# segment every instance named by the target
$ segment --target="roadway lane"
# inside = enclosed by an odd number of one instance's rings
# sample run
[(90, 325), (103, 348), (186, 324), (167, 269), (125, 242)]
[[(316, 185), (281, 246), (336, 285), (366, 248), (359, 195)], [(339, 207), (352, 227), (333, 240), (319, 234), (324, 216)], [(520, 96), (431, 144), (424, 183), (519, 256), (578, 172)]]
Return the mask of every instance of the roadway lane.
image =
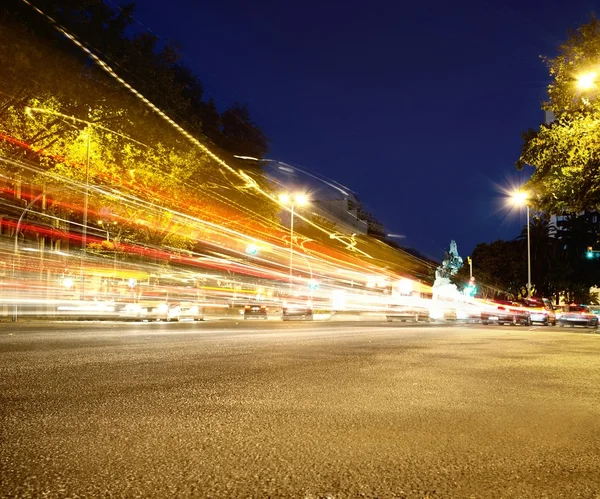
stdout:
[(577, 329), (423, 325), (372, 323), (341, 323), (215, 322), (193, 324), (112, 324), (92, 323), (0, 325), (0, 497), (188, 497), (520, 497), (598, 497), (600, 493), (600, 335)]

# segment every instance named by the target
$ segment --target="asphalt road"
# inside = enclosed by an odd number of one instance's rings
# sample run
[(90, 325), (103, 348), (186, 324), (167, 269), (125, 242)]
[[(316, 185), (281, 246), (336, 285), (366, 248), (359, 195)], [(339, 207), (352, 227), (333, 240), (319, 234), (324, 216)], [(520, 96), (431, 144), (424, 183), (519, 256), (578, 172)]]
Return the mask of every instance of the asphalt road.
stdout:
[(600, 498), (600, 335), (583, 329), (415, 325), (395, 323), (294, 323), (238, 321), (183, 324), (34, 324), (0, 324), (0, 497), (250, 497), (339, 498), (357, 497), (550, 498)]

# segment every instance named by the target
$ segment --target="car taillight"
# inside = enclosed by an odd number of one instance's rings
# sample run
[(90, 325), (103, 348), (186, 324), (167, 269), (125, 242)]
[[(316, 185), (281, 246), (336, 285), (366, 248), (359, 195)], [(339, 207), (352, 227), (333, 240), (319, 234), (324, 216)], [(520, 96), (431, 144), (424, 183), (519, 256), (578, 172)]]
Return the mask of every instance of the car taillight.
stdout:
[(264, 310), (268, 310), (268, 307), (267, 307), (263, 305), (259, 307)]
[(243, 308), (248, 309), (252, 308), (248, 305), (247, 305)]

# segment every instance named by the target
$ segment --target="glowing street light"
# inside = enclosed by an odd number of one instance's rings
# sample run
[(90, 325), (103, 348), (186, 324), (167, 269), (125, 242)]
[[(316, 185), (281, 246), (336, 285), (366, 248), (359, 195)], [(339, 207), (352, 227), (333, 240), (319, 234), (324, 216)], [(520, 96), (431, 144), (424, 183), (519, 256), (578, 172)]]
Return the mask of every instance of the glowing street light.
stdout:
[(294, 213), (295, 207), (305, 205), (308, 201), (308, 197), (302, 193), (297, 193), (292, 195), (284, 193), (279, 195), (279, 201), (284, 205), (289, 208), (290, 212), (290, 251), (289, 274), (289, 280), (290, 292), (292, 291), (293, 281), (293, 239), (294, 217)]
[(579, 90), (589, 90), (596, 86), (597, 73), (593, 71), (589, 72), (583, 73), (576, 78), (576, 84)]
[(530, 224), (529, 220), (530, 216), (529, 202), (529, 193), (525, 191), (516, 191), (511, 195), (511, 199), (513, 204), (526, 207), (526, 216), (527, 238), (527, 252), (528, 272), (527, 293), (527, 297), (530, 298), (531, 296), (531, 254), (530, 231)]

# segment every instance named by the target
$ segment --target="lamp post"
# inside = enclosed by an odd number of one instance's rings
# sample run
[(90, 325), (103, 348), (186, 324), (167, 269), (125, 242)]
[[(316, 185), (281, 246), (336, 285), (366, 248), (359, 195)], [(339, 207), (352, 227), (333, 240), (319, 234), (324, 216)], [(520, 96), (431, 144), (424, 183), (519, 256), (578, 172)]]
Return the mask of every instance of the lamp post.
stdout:
[(511, 194), (511, 199), (515, 205), (526, 206), (526, 217), (527, 239), (527, 256), (528, 270), (527, 293), (527, 298), (531, 298), (531, 253), (530, 230), (530, 210), (528, 200), (529, 202), (529, 194), (524, 191), (518, 191)]
[[(110, 228), (111, 224), (110, 222), (106, 222), (103, 220), (98, 220), (98, 225), (103, 228), (102, 229), (106, 231), (106, 241), (110, 243)], [(111, 225), (117, 225), (117, 221), (113, 221)], [(115, 237), (113, 237), (114, 241)]]
[(293, 286), (293, 241), (294, 219), (295, 207), (305, 205), (308, 201), (306, 195), (301, 193), (292, 195), (288, 194), (283, 194), (279, 195), (280, 202), (289, 209), (290, 213), (290, 249), (289, 272), (289, 280), (290, 294)]
[(84, 203), (83, 210), (82, 244), (81, 273), (81, 300), (85, 299), (85, 262), (86, 256), (88, 216), (89, 194), (89, 177), (90, 155), (90, 133), (89, 130), (86, 134), (86, 155), (85, 178)]

